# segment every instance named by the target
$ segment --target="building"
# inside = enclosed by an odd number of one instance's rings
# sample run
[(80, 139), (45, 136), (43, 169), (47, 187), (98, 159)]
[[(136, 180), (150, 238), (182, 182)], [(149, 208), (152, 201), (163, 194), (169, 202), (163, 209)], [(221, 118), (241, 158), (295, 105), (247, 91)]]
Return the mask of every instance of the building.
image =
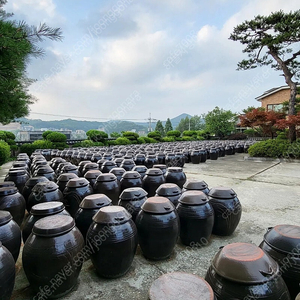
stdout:
[(21, 129), (21, 124), (17, 122), (12, 122), (6, 125), (2, 125), (0, 122), (0, 130), (7, 131), (13, 131), (11, 132), (17, 131)]
[[(20, 131), (19, 134), (19, 140), (22, 141), (31, 141), (39, 140), (43, 139), (42, 134), (46, 131), (41, 131), (41, 130), (39, 131)], [(70, 130), (68, 131), (56, 131), (65, 134), (67, 138), (67, 140), (69, 140), (71, 139), (71, 135), (72, 131)]]
[(266, 91), (261, 95), (255, 98), (256, 100), (261, 102), (261, 107), (265, 108), (267, 110), (271, 110), (278, 111), (283, 108), (282, 107), (282, 103), (286, 101), (289, 101), (290, 97), (290, 87), (286, 85), (287, 86), (283, 86), (275, 88), (269, 89), (271, 90)]

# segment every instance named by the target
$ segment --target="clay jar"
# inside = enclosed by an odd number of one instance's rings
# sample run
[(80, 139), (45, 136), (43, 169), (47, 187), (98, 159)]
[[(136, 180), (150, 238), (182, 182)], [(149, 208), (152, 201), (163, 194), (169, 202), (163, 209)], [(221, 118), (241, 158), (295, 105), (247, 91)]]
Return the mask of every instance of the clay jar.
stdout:
[(77, 211), (82, 200), (87, 196), (93, 194), (93, 189), (89, 183), (90, 182), (86, 179), (81, 177), (77, 178), (74, 178), (69, 180), (63, 193), (63, 197), (65, 202), (66, 209), (70, 214), (73, 218), (74, 217)]
[(85, 197), (80, 204), (78, 209), (74, 217), (77, 228), (79, 229), (85, 239), (86, 239), (86, 235), (89, 228), (93, 221), (92, 219), (95, 214), (99, 211), (99, 209), (103, 207), (112, 205), (111, 201), (106, 195), (102, 194), (92, 194)]
[(299, 257), (300, 249), (300, 227), (293, 225), (288, 225), (278, 225), (274, 227), (270, 227), (265, 235), (263, 240), (259, 246), (267, 253), (279, 264), (282, 276), (289, 290), (292, 299), (294, 299), (300, 291), (300, 255)]
[(146, 158), (144, 154), (137, 154), (134, 159), (135, 164), (138, 165), (145, 165), (145, 162)]
[(124, 168), (116, 167), (112, 169), (108, 172), (114, 174), (117, 178), (117, 179), (119, 183), (122, 177), (122, 175), (127, 171)]
[(178, 202), (179, 202), (176, 208), (180, 221), (180, 238), (182, 243), (191, 247), (204, 246), (208, 244), (208, 241), (211, 235), (214, 223), (214, 211), (207, 197), (203, 192), (199, 191), (188, 191), (183, 193)]
[(143, 179), (146, 173), (147, 169), (147, 167), (143, 165), (137, 165), (133, 167), (132, 171), (136, 171), (140, 174), (142, 179)]
[(178, 203), (178, 199), (180, 198), (181, 194), (181, 189), (176, 184), (172, 183), (164, 183), (166, 184), (161, 184), (156, 191), (156, 195), (154, 196), (159, 196), (168, 198), (173, 204), (176, 208), (176, 206)]
[(139, 187), (131, 187), (133, 188), (128, 188), (123, 191), (120, 196), (120, 201), (119, 199), (118, 205), (124, 207), (132, 216), (132, 220), (135, 222), (136, 217), (140, 210), (142, 205), (143, 205), (147, 198), (147, 192), (143, 189)]
[(103, 173), (99, 170), (90, 170), (85, 173), (84, 178), (88, 180), (91, 186), (93, 187), (96, 181), (97, 177), (101, 174)]
[(17, 187), (16, 187), (10, 186), (12, 187), (6, 187), (0, 188), (0, 210), (2, 210), (9, 211), (12, 216), (12, 217), (16, 223), (20, 226), (21, 226), (25, 213), (25, 207), (26, 205), (24, 197), (19, 193)]
[(90, 163), (86, 163), (83, 168), (81, 172), (81, 176), (84, 176), (86, 172), (90, 171), (91, 170), (99, 170), (99, 167), (97, 163), (89, 162)]
[[(91, 163), (91, 161), (89, 160), (83, 160), (79, 162), (78, 165), (78, 173), (79, 177), (82, 176), (83, 176), (83, 169), (86, 164)], [(99, 170), (99, 165), (98, 168)]]
[(19, 255), (21, 244), (21, 232), (20, 228), (17, 224), (12, 218), (12, 215), (7, 211), (0, 210), (0, 240), (5, 247), (9, 250), (13, 257), (15, 262), (17, 261)]
[(29, 178), (30, 177), (25, 169), (20, 169), (18, 170), (9, 170), (8, 173), (5, 178), (4, 181), (13, 181), (15, 184), (18, 190), (18, 191), (22, 192), (23, 189), (25, 184)]
[(132, 169), (135, 165), (134, 161), (132, 160), (134, 159), (124, 159), (121, 164), (120, 167), (124, 168), (127, 171), (131, 171)]
[(261, 249), (255, 245), (246, 243), (234, 243), (221, 248), (215, 256), (207, 272), (205, 279), (212, 287), (218, 300), (239, 299), (245, 299), (249, 298), (261, 300), (274, 300), (276, 299), (287, 300), (291, 299), (287, 288), (280, 274), (280, 270), (278, 264), (267, 254)]
[(182, 189), (184, 184), (186, 181), (186, 176), (181, 167), (168, 167), (166, 172), (164, 176), (165, 176), (166, 183), (174, 183), (180, 187)]
[(109, 278), (117, 278), (127, 273), (131, 266), (136, 250), (138, 242), (137, 234), (137, 230), (135, 225), (126, 209), (120, 206), (108, 206), (100, 209), (97, 214), (93, 218), (93, 222), (88, 231), (87, 236), (87, 245), (93, 245), (94, 252), (91, 257), (92, 262), (98, 274), (101, 276)]
[(204, 181), (197, 180), (195, 179), (190, 179), (192, 180), (187, 180), (183, 186), (182, 193), (186, 192), (187, 191), (194, 190), (198, 190), (204, 192), (208, 196), (209, 190), (207, 183)]
[(0, 241), (0, 282), (1, 282), (0, 286), (0, 290), (1, 300), (7, 300), (11, 299), (11, 297), (13, 290), (15, 282), (15, 262), (12, 255), (7, 249)]
[(76, 165), (72, 164), (66, 164), (68, 165), (64, 165), (61, 170), (61, 174), (66, 173), (72, 173), (78, 176), (79, 175), (78, 168)]
[(57, 179), (57, 180), (56, 184), (58, 185), (60, 191), (63, 192), (67, 184), (70, 179), (78, 178), (78, 176), (76, 174), (72, 173), (62, 173), (62, 175), (61, 173)]
[(213, 234), (224, 236), (228, 236), (232, 234), (235, 230), (239, 223), (241, 217), (242, 211), (242, 207), (238, 198), (235, 192), (231, 188), (223, 187), (217, 187), (211, 189), (208, 195), (209, 197), (210, 203), (214, 209), (215, 217), (214, 225), (213, 230)]
[(32, 177), (29, 179), (27, 181), (23, 189), (22, 194), (26, 202), (27, 203), (29, 196), (31, 193), (33, 188), (37, 183), (42, 182), (49, 181), (46, 177), (42, 176), (35, 176), (37, 177)]
[(149, 197), (151, 197), (155, 195), (157, 189), (161, 184), (165, 183), (165, 178), (161, 170), (157, 168), (151, 168), (146, 171), (146, 174), (142, 181), (143, 184), (142, 185), (143, 189), (147, 192)]
[[(57, 298), (62, 296), (69, 292), (76, 284), (82, 265), (82, 251), (84, 244), (84, 240), (82, 235), (79, 230), (75, 227), (75, 223), (72, 217), (61, 215), (56, 215), (43, 218), (35, 223), (31, 234), (24, 245), (22, 261), (24, 270), (31, 287), (35, 292), (39, 292), (41, 287), (49, 286), (53, 286), (50, 290), (51, 294), (46, 296), (50, 298)], [(59, 280), (57, 280), (58, 274), (63, 274), (59, 276)]]
[(111, 170), (116, 167), (117, 167), (117, 164), (113, 161), (107, 161), (103, 162), (103, 163), (101, 167), (101, 172), (104, 173), (109, 173), (110, 171)]
[(104, 194), (109, 197), (112, 201), (112, 205), (117, 205), (120, 192), (120, 188), (119, 184), (115, 175), (111, 173), (103, 173), (105, 174), (100, 174), (97, 178), (97, 180), (93, 187), (95, 193), (99, 193)]
[(41, 166), (36, 169), (33, 174), (33, 176), (42, 176), (46, 177), (49, 181), (56, 181), (56, 175), (54, 171), (49, 165), (44, 165), (46, 166)]
[(156, 260), (162, 260), (168, 258), (172, 253), (178, 239), (179, 231), (179, 218), (172, 203), (166, 197), (151, 197), (146, 200), (136, 218), (135, 222), (138, 230), (139, 244), (144, 256), (149, 259)]
[(147, 168), (154, 168), (152, 167), (156, 164), (158, 164), (158, 159), (157, 161), (156, 155), (152, 155), (148, 154), (146, 158), (144, 164)]
[(167, 170), (167, 166), (164, 164), (156, 164), (153, 166), (153, 168), (157, 168), (161, 170), (163, 174), (164, 176)]
[(69, 217), (69, 213), (65, 210), (65, 205), (61, 202), (56, 201), (52, 201), (50, 202), (46, 202), (37, 204), (32, 207), (30, 213), (24, 223), (22, 231), (22, 238), (24, 243), (25, 243), (27, 239), (32, 232), (32, 229), (36, 221), (37, 221), (42, 218), (53, 215), (68, 215)]
[(201, 159), (200, 151), (195, 149), (191, 151), (190, 158), (192, 164), (199, 164)]
[(121, 192), (127, 188), (134, 187), (142, 187), (142, 182), (141, 175), (136, 171), (126, 171), (122, 176), (121, 180), (120, 181), (120, 192)]
[(30, 212), (31, 208), (35, 205), (40, 203), (54, 201), (64, 202), (62, 192), (58, 189), (58, 185), (51, 181), (48, 181), (44, 182), (40, 182), (35, 185), (28, 199), (27, 206), (27, 211)]

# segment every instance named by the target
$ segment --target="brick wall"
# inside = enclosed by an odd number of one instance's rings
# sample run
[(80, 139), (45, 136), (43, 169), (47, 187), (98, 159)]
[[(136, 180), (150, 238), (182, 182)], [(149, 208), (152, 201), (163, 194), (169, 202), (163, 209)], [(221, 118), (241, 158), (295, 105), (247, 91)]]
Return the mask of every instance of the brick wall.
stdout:
[(281, 90), (262, 99), (261, 102), (261, 107), (267, 108), (267, 105), (270, 104), (281, 104), (282, 102), (289, 101), (290, 97), (290, 89), (283, 89), (285, 90)]

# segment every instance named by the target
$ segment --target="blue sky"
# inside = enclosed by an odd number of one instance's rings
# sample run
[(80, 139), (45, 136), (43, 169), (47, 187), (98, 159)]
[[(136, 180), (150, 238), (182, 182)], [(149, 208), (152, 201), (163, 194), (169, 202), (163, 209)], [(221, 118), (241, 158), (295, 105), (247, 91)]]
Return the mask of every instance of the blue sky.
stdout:
[(38, 118), (46, 120), (63, 119), (67, 116), (77, 116), (79, 120), (86, 119), (103, 120), (113, 118), (146, 120), (151, 112), (153, 118), (163, 120), (185, 113), (200, 115), (212, 110), (216, 106), (238, 112), (249, 106), (260, 106), (255, 98), (270, 88), (286, 84), (279, 72), (266, 68), (259, 68), (249, 71), (236, 71), (237, 62), (245, 57), (242, 53), (242, 45), (227, 39), (236, 25), (259, 14), (265, 14), (282, 9), (286, 11), (295, 10), (299, 8), (296, 0), (209, 0), (120, 0), (116, 1), (76, 0), (10, 0), (5, 7), (7, 12), (13, 12), (16, 19), (23, 19), (33, 26), (43, 22), (54, 27), (61, 27), (65, 39), (61, 42), (46, 41), (40, 45), (47, 51), (44, 59), (33, 59), (28, 67), (28, 76), (39, 80), (30, 87), (30, 92), (39, 100), (31, 108), (30, 118)]

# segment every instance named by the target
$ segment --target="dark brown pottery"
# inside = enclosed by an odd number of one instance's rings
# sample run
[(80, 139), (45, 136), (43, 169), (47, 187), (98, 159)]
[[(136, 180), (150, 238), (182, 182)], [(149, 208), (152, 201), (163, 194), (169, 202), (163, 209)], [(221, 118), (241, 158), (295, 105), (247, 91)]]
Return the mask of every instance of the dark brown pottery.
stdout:
[(136, 171), (126, 171), (122, 176), (122, 177), (120, 181), (120, 193), (127, 188), (136, 187), (142, 187), (142, 182), (141, 175)]
[(199, 190), (203, 192), (208, 196), (209, 190), (207, 183), (204, 181), (202, 181), (194, 179), (189, 179), (191, 180), (187, 180), (183, 186), (182, 193), (183, 193), (190, 190)]
[(15, 183), (12, 181), (3, 181), (5, 182), (0, 182), (0, 188), (7, 187), (16, 187)]
[(0, 241), (0, 299), (3, 300), (7, 300), (11, 299), (12, 294), (15, 282), (15, 262), (12, 255), (7, 249)]
[(23, 189), (22, 194), (26, 202), (27, 203), (29, 196), (31, 193), (33, 188), (37, 183), (42, 182), (49, 181), (46, 177), (42, 176), (35, 176), (37, 177), (32, 177), (28, 179)]
[(179, 231), (179, 218), (173, 204), (166, 197), (149, 197), (144, 203), (141, 208), (141, 209), (136, 218), (136, 225), (138, 230), (139, 244), (144, 256), (149, 259), (156, 260), (162, 260), (168, 258), (172, 253), (178, 239)]
[(214, 211), (208, 200), (207, 195), (200, 191), (188, 191), (183, 193), (178, 202), (179, 202), (176, 208), (180, 221), (180, 234), (181, 242), (185, 245), (192, 247), (203, 246), (207, 245), (212, 232), (213, 227), (214, 223)]
[(105, 194), (107, 196), (112, 200), (112, 205), (117, 205), (120, 193), (120, 188), (119, 183), (115, 175), (111, 173), (103, 173), (105, 174), (100, 174), (97, 178), (97, 180), (93, 188), (95, 193)]
[(147, 169), (147, 167), (143, 165), (137, 165), (133, 167), (132, 171), (136, 171), (140, 174), (142, 179), (143, 179), (146, 173)]
[(124, 159), (121, 164), (120, 167), (124, 168), (127, 171), (131, 171), (132, 169), (135, 165), (134, 161), (132, 160), (134, 159)]
[(27, 239), (32, 232), (32, 229), (36, 221), (37, 221), (42, 218), (53, 215), (70, 215), (65, 209), (65, 207), (63, 203), (58, 201), (52, 201), (50, 202), (46, 202), (37, 204), (32, 207), (30, 213), (24, 222), (23, 226), (22, 227), (22, 238), (24, 243), (25, 243)]
[(147, 155), (146, 159), (145, 160), (144, 165), (148, 168), (154, 168), (152, 167), (156, 164), (158, 164), (158, 160), (156, 156), (157, 155)]
[(112, 169), (108, 172), (114, 174), (117, 178), (118, 182), (119, 180), (119, 183), (122, 177), (122, 175), (127, 171), (124, 168), (116, 167)]
[(135, 225), (126, 209), (120, 206), (108, 206), (100, 209), (97, 214), (93, 218), (93, 222), (87, 234), (87, 245), (92, 245), (94, 252), (91, 257), (94, 266), (97, 272), (101, 276), (111, 278), (117, 278), (127, 273), (131, 266), (136, 250), (138, 243), (137, 230)]
[(174, 183), (180, 187), (182, 189), (184, 184), (186, 181), (186, 176), (181, 167), (168, 167), (166, 172), (164, 176), (165, 176), (166, 183)]
[(103, 207), (112, 205), (112, 201), (106, 195), (102, 194), (92, 194), (85, 197), (80, 204), (78, 209), (74, 217), (77, 228), (80, 230), (84, 238), (85, 239), (86, 239), (86, 235), (89, 228), (93, 221), (92, 219), (95, 214), (99, 211), (99, 209)]
[(120, 196), (120, 199), (118, 203), (119, 206), (123, 206), (132, 216), (132, 220), (135, 222), (136, 217), (140, 210), (142, 205), (143, 205), (147, 198), (147, 192), (143, 189), (139, 187), (131, 187), (133, 188), (128, 188), (123, 191)]
[(63, 173), (58, 176), (56, 184), (58, 185), (60, 191), (63, 192), (69, 180), (76, 178), (78, 178), (78, 176), (76, 174), (72, 173)]
[(72, 164), (66, 164), (68, 165), (63, 166), (61, 170), (61, 174), (66, 173), (72, 173), (78, 176), (79, 175), (78, 168), (76, 165)]
[(89, 162), (90, 163), (86, 163), (83, 168), (81, 172), (81, 176), (83, 177), (87, 171), (88, 172), (90, 170), (99, 170), (99, 167), (97, 163)]
[(163, 174), (164, 176), (167, 170), (167, 166), (164, 164), (156, 164), (153, 166), (153, 168), (157, 168), (161, 170)]
[(165, 183), (165, 178), (161, 170), (157, 168), (151, 168), (146, 171), (146, 175), (144, 177), (142, 181), (143, 183), (142, 185), (143, 189), (147, 191), (149, 197), (151, 197), (155, 195), (157, 189), (161, 184)]
[(61, 215), (56, 215), (43, 218), (35, 223), (31, 234), (24, 245), (22, 261), (24, 270), (27, 278), (33, 291), (38, 293), (43, 289), (47, 287), (51, 291), (47, 294), (48, 298), (58, 298), (68, 293), (76, 284), (84, 259), (84, 255), (82, 250), (84, 246), (84, 239), (79, 230), (75, 227), (75, 223), (72, 217)]
[(89, 160), (83, 160), (79, 162), (78, 167), (79, 177), (84, 175), (81, 174), (83, 173), (83, 169), (86, 164), (91, 163), (91, 161)]
[(280, 275), (280, 270), (278, 264), (267, 254), (254, 244), (242, 243), (234, 243), (221, 248), (215, 256), (206, 274), (205, 279), (212, 287), (218, 300), (239, 299), (244, 299), (273, 300), (277, 299), (284, 300), (291, 300), (288, 290), (284, 281)]
[(80, 178), (74, 178), (69, 180), (63, 193), (63, 197), (65, 202), (66, 209), (70, 214), (73, 218), (74, 217), (77, 211), (82, 200), (87, 196), (93, 194), (93, 189), (90, 184), (88, 180), (82, 177), (78, 177)]
[(39, 167), (34, 171), (33, 176), (42, 176), (46, 177), (49, 181), (56, 181), (56, 175), (54, 171), (49, 165), (47, 165)]
[(84, 178), (88, 180), (91, 186), (93, 187), (96, 181), (97, 177), (101, 174), (103, 173), (99, 170), (90, 170), (85, 173)]
[(22, 192), (23, 189), (25, 184), (29, 178), (30, 177), (25, 169), (22, 169), (18, 170), (9, 170), (7, 175), (4, 180), (5, 181), (13, 181), (18, 189), (18, 191)]
[(7, 211), (0, 210), (0, 240), (5, 247), (10, 251), (15, 261), (16, 262), (18, 258), (20, 250), (21, 244), (21, 232), (20, 228), (17, 224), (12, 218), (12, 215)]
[(238, 198), (235, 192), (231, 188), (223, 187), (217, 187), (211, 189), (208, 195), (209, 197), (210, 203), (214, 209), (215, 217), (214, 225), (213, 230), (213, 234), (224, 236), (228, 236), (232, 234), (235, 230), (239, 223), (241, 217), (242, 211), (242, 207)]
[(264, 238), (260, 245), (261, 248), (267, 253), (279, 264), (282, 276), (289, 290), (292, 299), (294, 299), (300, 291), (300, 226), (290, 225), (283, 224), (285, 225), (278, 225), (272, 228), (269, 228), (267, 232), (264, 236)]
[(25, 213), (26, 202), (25, 201), (24, 197), (18, 191), (17, 187), (8, 187), (0, 188), (0, 210), (2, 210), (9, 211), (13, 218), (16, 223), (20, 226), (21, 226)]
[(135, 164), (138, 165), (145, 165), (145, 162), (146, 158), (144, 154), (137, 154), (134, 159)]
[(117, 167), (117, 164), (113, 161), (107, 161), (103, 162), (103, 163), (100, 170), (101, 170), (102, 173), (109, 173), (112, 169)]
[(168, 198), (173, 204), (176, 208), (177, 203), (178, 205), (178, 200), (181, 196), (181, 190), (178, 186), (177, 184), (171, 183), (163, 183), (165, 184), (161, 184), (156, 191), (156, 195), (154, 196), (159, 196)]

